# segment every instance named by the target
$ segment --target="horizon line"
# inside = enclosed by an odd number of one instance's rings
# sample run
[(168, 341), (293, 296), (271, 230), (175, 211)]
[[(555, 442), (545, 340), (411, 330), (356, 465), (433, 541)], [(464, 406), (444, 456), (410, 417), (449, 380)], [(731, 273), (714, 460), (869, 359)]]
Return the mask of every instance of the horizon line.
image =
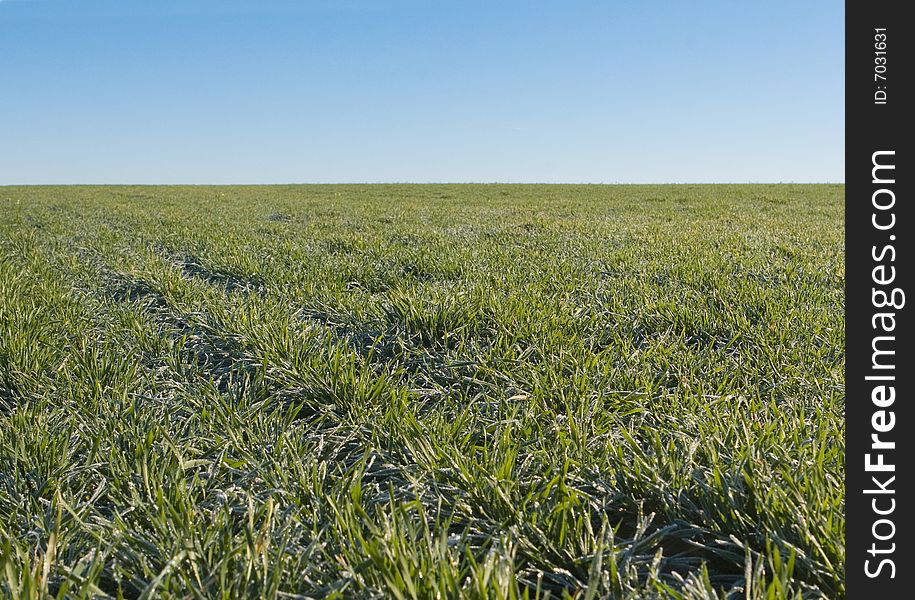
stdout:
[(846, 181), (726, 181), (678, 182), (544, 182), (531, 181), (513, 182), (491, 181), (468, 182), (430, 181), (384, 181), (340, 182), (328, 181), (326, 182), (253, 182), (211, 183), (188, 183), (184, 182), (158, 183), (141, 182), (99, 183), (90, 182), (70, 183), (0, 183), (0, 188), (7, 187), (77, 187), (81, 186), (104, 187), (129, 186), (165, 187), (174, 186), (192, 187), (275, 186), (334, 186), (395, 185), (514, 185), (520, 186), (531, 185), (545, 186), (550, 185), (562, 186), (581, 185), (615, 185), (619, 186), (630, 185), (634, 186), (661, 185), (845, 185)]

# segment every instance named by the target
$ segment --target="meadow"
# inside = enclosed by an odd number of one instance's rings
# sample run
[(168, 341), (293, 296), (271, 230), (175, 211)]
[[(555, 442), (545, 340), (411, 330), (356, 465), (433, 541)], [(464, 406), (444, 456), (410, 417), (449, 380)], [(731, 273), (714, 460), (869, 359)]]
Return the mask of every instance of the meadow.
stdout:
[(753, 599), (844, 598), (844, 185), (311, 185), (307, 186), (85, 186), (0, 188), (0, 596), (26, 599), (52, 597), (177, 598), (596, 598)]

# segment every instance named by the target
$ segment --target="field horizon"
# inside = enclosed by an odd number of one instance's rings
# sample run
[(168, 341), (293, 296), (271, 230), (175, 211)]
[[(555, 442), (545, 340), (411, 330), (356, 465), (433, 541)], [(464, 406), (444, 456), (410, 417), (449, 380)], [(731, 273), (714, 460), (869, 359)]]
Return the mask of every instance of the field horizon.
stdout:
[(844, 184), (417, 184), (126, 185), (0, 186), (0, 594), (25, 598), (84, 596), (123, 598), (536, 598), (817, 599), (845, 597)]
[(614, 187), (643, 186), (641, 187), (688, 186), (698, 185), (708, 187), (721, 186), (845, 186), (845, 181), (719, 181), (697, 182), (590, 182), (498, 181), (352, 181), (315, 181), (311, 182), (230, 182), (226, 183), (194, 182), (123, 182), (101, 183), (84, 182), (72, 183), (0, 183), (0, 189), (27, 188), (63, 188), (86, 187), (98, 188), (125, 187), (278, 187), (297, 186), (301, 187), (324, 186), (470, 186), (556, 186), (579, 187), (599, 186)]

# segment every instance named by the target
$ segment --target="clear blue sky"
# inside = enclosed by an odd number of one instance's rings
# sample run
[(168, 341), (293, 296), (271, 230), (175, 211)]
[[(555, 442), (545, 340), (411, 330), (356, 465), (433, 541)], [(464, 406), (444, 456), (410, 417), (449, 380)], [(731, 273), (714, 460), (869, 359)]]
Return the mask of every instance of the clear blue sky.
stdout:
[(840, 1), (644, 1), (258, 0), (0, 0), (0, 183), (260, 183), (283, 182), (799, 182), (844, 181), (844, 6)]

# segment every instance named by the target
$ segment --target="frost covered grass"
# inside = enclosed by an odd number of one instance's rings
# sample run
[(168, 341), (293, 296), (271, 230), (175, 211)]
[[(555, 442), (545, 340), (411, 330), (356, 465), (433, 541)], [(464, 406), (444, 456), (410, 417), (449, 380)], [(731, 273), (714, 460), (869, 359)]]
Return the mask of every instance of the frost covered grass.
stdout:
[(236, 598), (844, 598), (844, 290), (843, 187), (834, 185), (638, 186), (368, 185), (364, 186), (166, 187), (0, 187), (0, 595), (13, 597)]

